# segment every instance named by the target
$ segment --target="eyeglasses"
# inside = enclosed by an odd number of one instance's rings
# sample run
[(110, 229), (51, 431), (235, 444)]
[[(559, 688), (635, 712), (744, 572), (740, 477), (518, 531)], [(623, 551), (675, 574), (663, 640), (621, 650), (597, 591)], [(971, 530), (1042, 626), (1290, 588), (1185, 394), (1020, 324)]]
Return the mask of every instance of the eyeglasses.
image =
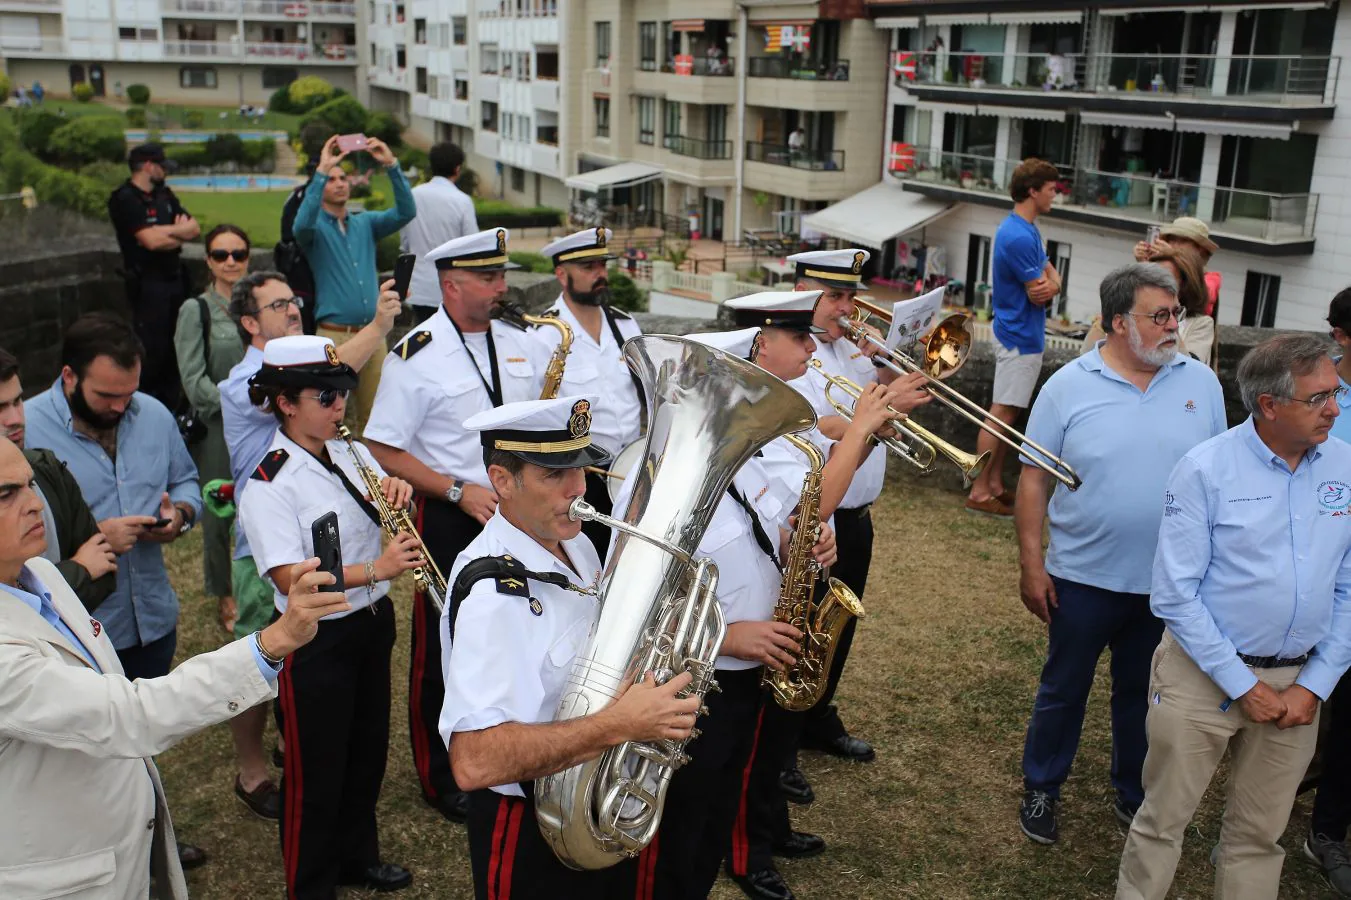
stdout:
[(280, 299), (273, 302), (257, 308), (255, 314), (264, 310), (270, 310), (276, 313), (283, 313), (289, 305), (294, 305), (299, 309), (304, 309), (304, 302), (303, 298), (296, 296)]
[(1166, 326), (1170, 318), (1175, 318), (1180, 325), (1185, 319), (1187, 314), (1185, 308), (1179, 306), (1171, 309), (1159, 309), (1152, 313), (1147, 314), (1141, 313), (1128, 313), (1128, 315), (1137, 318), (1146, 318), (1151, 319), (1156, 326), (1162, 327)]
[(1330, 401), (1334, 401), (1340, 405), (1340, 401), (1347, 395), (1347, 387), (1340, 386), (1330, 391), (1319, 392), (1307, 398), (1284, 397), (1288, 401), (1303, 404), (1311, 410), (1318, 410), (1324, 408)]
[(209, 255), (212, 260), (218, 263), (224, 263), (227, 259), (232, 258), (237, 262), (243, 262), (248, 260), (250, 255), (250, 249), (240, 249), (232, 250), (217, 249), (209, 251)]
[(337, 401), (340, 398), (345, 400), (349, 396), (349, 391), (345, 389), (324, 389), (316, 395), (312, 394), (299, 394), (301, 398), (317, 400), (321, 407), (326, 409), (332, 407)]

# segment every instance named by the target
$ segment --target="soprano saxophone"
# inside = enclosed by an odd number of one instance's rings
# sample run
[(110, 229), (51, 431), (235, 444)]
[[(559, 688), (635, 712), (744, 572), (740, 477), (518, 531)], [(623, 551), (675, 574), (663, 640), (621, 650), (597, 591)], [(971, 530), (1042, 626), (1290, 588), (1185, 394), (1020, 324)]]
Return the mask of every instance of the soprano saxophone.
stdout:
[(380, 480), (373, 469), (364, 463), (356, 447), (356, 443), (349, 430), (340, 423), (337, 434), (346, 442), (354, 463), (377, 511), (383, 530), (391, 539), (400, 532), (407, 532), (416, 538), (426, 563), (412, 570), (416, 589), (430, 597), (438, 612), (443, 608), (447, 590), (446, 581), (426, 547), (407, 509), (391, 507), (381, 489)]
[(761, 682), (781, 707), (795, 712), (809, 709), (819, 701), (824, 692), (834, 656), (843, 630), (851, 617), (863, 617), (864, 610), (858, 597), (840, 580), (827, 576), (827, 587), (819, 602), (815, 599), (821, 568), (811, 553), (820, 533), (820, 498), (825, 460), (823, 454), (809, 441), (790, 434), (784, 437), (808, 457), (810, 468), (805, 477), (797, 514), (797, 525), (785, 559), (780, 593), (773, 619), (792, 625), (804, 634), (802, 649), (795, 663), (780, 672), (765, 667)]
[(528, 326), (548, 326), (558, 329), (560, 336), (560, 340), (551, 357), (545, 372), (540, 399), (556, 399), (562, 382), (566, 362), (573, 341), (572, 328), (555, 314), (536, 316), (528, 314), (517, 304), (502, 300), (494, 311), (499, 319), (525, 331)]

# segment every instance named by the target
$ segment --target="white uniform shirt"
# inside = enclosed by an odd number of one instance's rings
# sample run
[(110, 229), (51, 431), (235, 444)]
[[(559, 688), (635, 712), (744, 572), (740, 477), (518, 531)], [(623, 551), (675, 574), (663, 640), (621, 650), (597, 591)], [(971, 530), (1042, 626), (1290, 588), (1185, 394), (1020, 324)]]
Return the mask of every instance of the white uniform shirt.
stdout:
[[(594, 443), (616, 455), (641, 435), (641, 402), (630, 371), (623, 358), (621, 344), (616, 343), (608, 323), (602, 322), (599, 342), (592, 339), (561, 297), (549, 309), (573, 330), (573, 343), (566, 362), (559, 396), (579, 395), (595, 397), (600, 401), (592, 405), (591, 435)], [(642, 334), (640, 326), (624, 312), (609, 310), (622, 339), (626, 340)], [(537, 335), (552, 351), (560, 341), (558, 330), (548, 325), (534, 329)]]
[[(877, 380), (877, 371), (870, 359), (849, 340), (843, 338), (830, 342), (819, 340), (813, 358), (820, 360), (825, 371), (833, 375), (847, 378), (863, 387)], [(886, 469), (886, 450), (880, 446), (873, 449), (855, 475), (840, 505), (840, 509), (855, 509), (872, 503), (879, 497), (884, 484)], [(789, 383), (810, 402), (820, 418), (839, 415), (825, 397), (826, 380), (816, 367), (809, 367), (805, 375)], [(831, 398), (853, 405), (851, 399), (838, 390), (832, 389)]]
[(410, 282), (407, 302), (420, 307), (437, 307), (443, 302), (436, 265), (424, 258), (429, 252), (444, 243), (479, 231), (472, 199), (445, 177), (437, 176), (411, 190), (417, 211), (416, 217), (401, 230), (400, 252), (416, 254), (418, 258)]
[[(783, 527), (791, 529), (788, 518), (798, 504), (805, 479), (811, 467), (809, 458), (783, 436), (767, 444), (758, 458), (759, 463), (777, 483), (777, 490), (781, 492), (787, 509), (782, 522)], [(824, 436), (816, 428), (794, 435), (811, 443), (821, 452), (824, 460), (828, 462), (834, 442)], [(833, 517), (828, 523), (833, 530)]]
[[(238, 513), (260, 574), (270, 582), (269, 571), (278, 566), (289, 566), (314, 556), (312, 523), (332, 510), (337, 513), (343, 565), (362, 565), (380, 557), (382, 531), (363, 511), (335, 474), (278, 429), (269, 451), (259, 469), (267, 469), (273, 450), (285, 450), (289, 456), (268, 479), (251, 476), (249, 488), (240, 498)], [(341, 618), (366, 607), (388, 594), (388, 582), (379, 581), (368, 591), (365, 585), (349, 587), (345, 594), (353, 609), (323, 617), (327, 619)], [(345, 441), (333, 440), (326, 443), (329, 457), (363, 496), (367, 493)], [(386, 475), (364, 446), (357, 444), (364, 463), (374, 469), (380, 479)], [(282, 612), (286, 610), (287, 595), (276, 589), (275, 607)]]
[[(597, 598), (533, 580), (526, 580), (531, 597), (538, 601), (539, 613), (533, 612), (530, 598), (498, 592), (494, 577), (478, 580), (459, 606), (453, 648), (449, 630), (449, 605), (442, 613), (440, 624), (445, 692), (438, 730), (448, 747), (455, 732), (482, 730), (508, 722), (531, 724), (553, 721), (576, 656), (583, 650), (599, 610)], [(571, 569), (511, 523), (498, 511), (456, 560), (447, 577), (452, 586), (466, 564), (481, 557), (510, 555), (531, 571), (563, 574), (578, 587), (592, 587), (598, 581), (601, 566), (593, 544), (582, 533), (562, 544), (575, 569)], [(516, 782), (491, 788), (507, 796), (524, 796)]]
[[(386, 358), (377, 394), (364, 437), (406, 451), (438, 473), (487, 488), (491, 486), (484, 466), (479, 434), (466, 432), (461, 424), (475, 414), (493, 408), (485, 383), (492, 384), (485, 333), (466, 333), (463, 343), (444, 308), (440, 308), (409, 334), (404, 343), (415, 340), (420, 331), (430, 334), (430, 341), (405, 359), (400, 356), (401, 343)], [(533, 335), (496, 320), (490, 325), (497, 357), (503, 403), (538, 399), (550, 351)]]

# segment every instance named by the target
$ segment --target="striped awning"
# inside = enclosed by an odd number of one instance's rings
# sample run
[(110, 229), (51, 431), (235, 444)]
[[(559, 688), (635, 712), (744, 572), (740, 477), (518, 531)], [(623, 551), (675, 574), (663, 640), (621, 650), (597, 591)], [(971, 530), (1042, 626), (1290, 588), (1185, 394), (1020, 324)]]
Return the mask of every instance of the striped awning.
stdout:
[[(1291, 2), (1259, 2), (1235, 4), (1217, 4), (1186, 6), (1185, 11), (1190, 13), (1209, 12), (1223, 13), (1274, 9), (1287, 10), (1307, 10), (1323, 8), (1329, 4), (1315, 0), (1291, 0)], [(1159, 12), (1177, 12), (1180, 8), (1176, 6), (1138, 7), (1125, 6), (1121, 7), (1104, 8), (1099, 13), (1104, 16), (1121, 16)]]
[(1168, 116), (1085, 111), (1080, 114), (1080, 121), (1086, 125), (1098, 125), (1102, 126), (1150, 129), (1170, 131), (1175, 130), (1175, 119)]
[(995, 116), (1006, 116), (1019, 119), (1055, 122), (1063, 123), (1066, 119), (1065, 110), (1047, 109), (981, 103), (978, 108), (980, 115)]
[(1262, 138), (1289, 140), (1292, 131), (1297, 130), (1299, 123), (1265, 123), (1223, 120), (1193, 119), (1178, 117), (1176, 121), (1176, 130), (1180, 132)]
[(899, 29), (916, 28), (920, 27), (920, 17), (916, 16), (904, 16), (900, 17), (881, 17), (874, 19), (875, 27), (879, 29)]
[(948, 113), (964, 115), (978, 115), (978, 108), (977, 104), (963, 104), (925, 101), (921, 101), (915, 104), (915, 108), (919, 110), (940, 113)]
[(701, 19), (683, 19), (681, 20), (674, 20), (670, 23), (673, 31), (680, 32), (703, 32), (705, 29), (705, 20)]

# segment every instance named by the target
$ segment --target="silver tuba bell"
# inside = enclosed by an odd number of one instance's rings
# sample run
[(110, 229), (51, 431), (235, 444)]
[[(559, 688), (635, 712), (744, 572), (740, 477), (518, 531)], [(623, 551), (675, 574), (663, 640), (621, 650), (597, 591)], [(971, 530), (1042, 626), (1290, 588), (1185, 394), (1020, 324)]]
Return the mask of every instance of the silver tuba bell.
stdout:
[[(602, 516), (580, 499), (573, 503), (572, 517), (603, 522), (618, 531), (598, 587), (601, 609), (587, 646), (575, 662), (555, 716), (556, 722), (595, 713), (614, 699), (628, 679), (652, 672), (662, 681), (686, 670), (694, 677), (686, 696), (709, 691), (726, 626), (716, 597), (717, 569), (710, 559), (693, 556), (734, 473), (759, 449), (780, 435), (806, 429), (816, 421), (812, 407), (793, 389), (754, 364), (688, 339), (665, 336), (639, 336), (624, 343), (625, 358), (645, 388), (650, 423), (643, 454), (628, 477), (635, 481), (623, 522)], [(577, 869), (601, 869), (639, 853), (656, 834), (670, 777), (686, 759), (683, 740), (651, 743), (626, 742), (585, 763), (535, 781), (536, 815), (542, 833), (562, 863)]]

